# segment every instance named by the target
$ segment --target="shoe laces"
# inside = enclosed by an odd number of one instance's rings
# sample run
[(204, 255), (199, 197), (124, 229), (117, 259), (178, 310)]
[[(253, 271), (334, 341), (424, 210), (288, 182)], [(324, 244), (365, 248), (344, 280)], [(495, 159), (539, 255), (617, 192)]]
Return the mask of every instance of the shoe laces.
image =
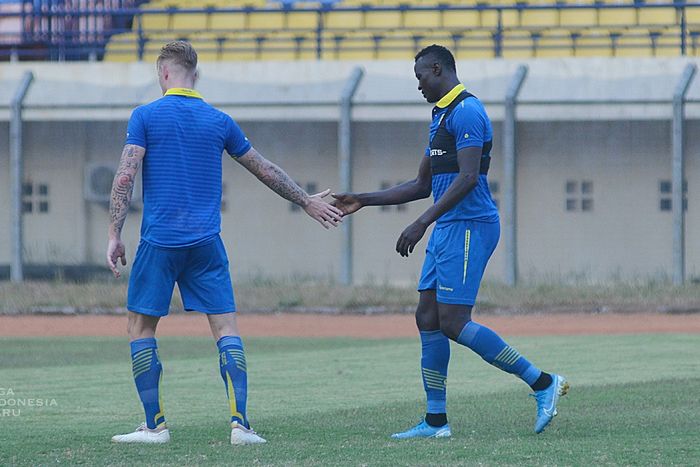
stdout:
[(534, 397), (536, 399), (537, 407), (537, 411), (538, 415), (540, 414), (544, 407), (546, 403), (547, 396), (547, 392), (543, 390), (544, 391), (536, 391), (535, 393), (531, 394), (530, 393), (530, 397)]

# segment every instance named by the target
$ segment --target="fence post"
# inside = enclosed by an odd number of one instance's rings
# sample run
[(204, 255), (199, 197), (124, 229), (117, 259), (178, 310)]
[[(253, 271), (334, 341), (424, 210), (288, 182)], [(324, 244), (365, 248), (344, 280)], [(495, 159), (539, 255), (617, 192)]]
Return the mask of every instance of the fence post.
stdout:
[[(352, 137), (351, 122), (352, 100), (363, 76), (364, 72), (362, 68), (356, 66), (347, 80), (341, 95), (340, 104), (340, 117), (338, 127), (339, 188), (340, 192), (352, 192), (352, 156), (351, 141)], [(351, 285), (353, 281), (353, 263), (352, 216), (344, 219), (341, 228), (342, 233), (340, 283), (344, 285)]]
[(673, 97), (672, 138), (672, 183), (673, 245), (673, 270), (672, 279), (674, 285), (682, 285), (685, 281), (685, 223), (684, 200), (685, 171), (684, 148), (684, 116), (685, 96), (697, 69), (695, 64), (688, 63), (685, 68), (676, 86)]
[(504, 218), (504, 233), (506, 268), (506, 283), (510, 286), (517, 285), (518, 276), (517, 265), (517, 175), (516, 152), (516, 108), (518, 95), (526, 78), (528, 67), (524, 65), (519, 65), (511, 80), (505, 98), (505, 112), (503, 124), (504, 190), (503, 204)]
[(24, 281), (23, 264), (23, 203), (22, 199), (23, 189), (23, 158), (22, 105), (34, 77), (32, 71), (27, 71), (23, 76), (19, 86), (16, 91), (11, 103), (10, 136), (10, 171), (11, 201), (11, 267), (10, 278), (13, 283), (18, 283)]

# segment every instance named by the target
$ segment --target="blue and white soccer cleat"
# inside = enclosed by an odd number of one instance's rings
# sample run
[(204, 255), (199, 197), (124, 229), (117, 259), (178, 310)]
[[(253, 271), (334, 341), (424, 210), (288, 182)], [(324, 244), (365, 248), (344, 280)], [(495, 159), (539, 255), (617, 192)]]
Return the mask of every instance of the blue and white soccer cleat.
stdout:
[(446, 438), (451, 436), (451, 430), (448, 423), (440, 427), (433, 427), (426, 423), (425, 420), (421, 420), (417, 425), (403, 432), (392, 434), (391, 437), (395, 439), (426, 438)]
[(569, 384), (563, 376), (552, 374), (552, 382), (549, 387), (540, 391), (536, 391), (532, 396), (536, 397), (537, 405), (537, 416), (534, 429), (535, 433), (541, 433), (548, 425), (557, 413), (557, 404), (560, 397), (566, 395), (569, 389)]

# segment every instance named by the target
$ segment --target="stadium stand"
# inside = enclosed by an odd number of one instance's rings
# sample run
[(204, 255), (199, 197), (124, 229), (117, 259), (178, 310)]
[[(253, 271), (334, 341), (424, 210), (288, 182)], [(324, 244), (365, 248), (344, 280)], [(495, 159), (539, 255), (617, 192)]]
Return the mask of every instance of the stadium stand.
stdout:
[[(115, 9), (111, 16), (124, 19), (124, 26), (103, 31), (93, 45), (102, 48), (97, 56), (109, 61), (151, 60), (165, 40), (187, 39), (197, 46), (202, 61), (226, 60), (383, 59), (409, 59), (424, 44), (441, 42), (453, 48), (458, 58), (606, 56), (664, 56), (697, 55), (700, 29), (700, 5), (677, 0), (576, 0), (344, 0), (333, 3), (311, 2), (271, 2), (264, 0), (157, 0), (148, 2), (129, 2), (132, 7), (142, 3), (138, 10), (130, 9), (132, 17)], [(126, 0), (121, 0), (120, 9), (128, 6)], [(90, 0), (72, 0), (76, 3), (86, 3)]]

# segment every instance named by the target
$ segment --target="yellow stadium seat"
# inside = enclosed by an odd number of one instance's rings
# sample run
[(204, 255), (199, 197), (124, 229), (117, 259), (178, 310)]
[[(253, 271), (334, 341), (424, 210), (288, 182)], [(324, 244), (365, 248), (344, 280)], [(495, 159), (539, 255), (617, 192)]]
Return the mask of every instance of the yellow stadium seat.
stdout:
[(379, 45), (377, 53), (377, 58), (382, 59), (412, 60), (417, 52), (415, 49), (415, 43), (414, 38), (404, 32), (401, 33), (385, 35), (379, 42)]
[(315, 30), (318, 28), (319, 20), (319, 14), (315, 12), (299, 12), (291, 11), (287, 13), (287, 28), (291, 30)]
[(219, 60), (219, 42), (215, 40), (191, 40), (190, 42), (194, 48), (197, 52), (199, 62), (203, 62), (214, 61)]
[(252, 30), (264, 30), (271, 31), (280, 30), (285, 28), (285, 14), (282, 12), (250, 12), (248, 20), (248, 28)]
[(541, 33), (535, 44), (535, 57), (566, 57), (573, 56), (574, 52), (573, 47), (573, 41), (569, 29), (551, 29)]
[(617, 27), (628, 27), (637, 25), (637, 8), (600, 8), (598, 17), (599, 19), (598, 25), (602, 27), (616, 26)]
[(700, 25), (700, 7), (685, 7), (686, 23), (689, 25)]
[(507, 58), (528, 58), (534, 56), (534, 52), (533, 41), (531, 35), (522, 31), (516, 31), (511, 33), (505, 33), (502, 39), (502, 57)]
[(594, 8), (583, 8), (577, 9), (562, 9), (560, 12), (560, 25), (563, 27), (595, 27), (598, 23), (598, 11)]
[(346, 12), (342, 11), (332, 11), (325, 14), (324, 24), (327, 29), (346, 29), (355, 30), (364, 28), (364, 13), (357, 11), (350, 11)]
[(494, 42), (490, 34), (482, 31), (467, 32), (458, 40), (455, 41), (453, 51), (457, 60), (480, 59), (494, 58), (495, 54)]
[(452, 10), (443, 12), (443, 28), (451, 30), (464, 30), (478, 27), (481, 25), (480, 18), (480, 12), (476, 10)]
[(169, 30), (171, 27), (171, 15), (167, 13), (156, 13), (150, 14), (146, 13), (141, 16), (141, 26), (144, 31), (160, 31)]
[(247, 13), (225, 13), (215, 12), (211, 14), (209, 26), (211, 30), (220, 31), (229, 31), (242, 30), (247, 28)]
[(646, 34), (642, 31), (633, 31), (626, 35), (621, 35), (614, 40), (615, 46), (614, 55), (620, 57), (649, 57), (654, 55), (651, 47), (651, 41), (647, 32)]
[[(680, 28), (673, 28), (673, 29), (657, 33), (649, 33), (652, 40), (653, 56), (681, 56), (681, 47)], [(686, 53), (689, 53), (690, 45), (686, 41)]]
[(480, 26), (488, 28), (497, 28), (499, 24), (499, 14), (500, 16), (500, 23), (502, 28), (515, 28), (520, 26), (520, 22), (521, 12), (516, 9), (505, 9), (501, 10), (485, 10), (480, 12)]
[(604, 57), (611, 57), (613, 54), (611, 40), (609, 34), (597, 33), (588, 33), (579, 35), (574, 41), (574, 55), (577, 57), (591, 57), (595, 56)]
[(115, 62), (132, 62), (138, 60), (138, 37), (136, 33), (131, 32), (127, 33), (117, 34), (112, 36), (106, 46), (104, 61)]
[(520, 26), (530, 28), (534, 27), (538, 28), (549, 27), (557, 27), (559, 24), (559, 11), (555, 9), (539, 10), (541, 9), (524, 9), (521, 13)]
[(404, 14), (404, 27), (414, 29), (437, 29), (442, 27), (442, 13), (439, 11), (406, 11)]
[(338, 59), (346, 60), (376, 59), (377, 55), (376, 50), (377, 41), (371, 36), (360, 33), (361, 34), (348, 35), (341, 41), (338, 51)]
[(647, 26), (674, 26), (680, 23), (677, 14), (676, 9), (672, 7), (666, 8), (642, 8), (639, 10), (638, 21), (640, 25)]
[(172, 29), (178, 31), (200, 31), (208, 29), (208, 14), (204, 13), (174, 13), (172, 19)]
[(376, 29), (387, 30), (402, 28), (402, 17), (403, 13), (400, 11), (374, 11), (370, 10), (366, 12), (365, 19), (365, 28), (370, 29)]

